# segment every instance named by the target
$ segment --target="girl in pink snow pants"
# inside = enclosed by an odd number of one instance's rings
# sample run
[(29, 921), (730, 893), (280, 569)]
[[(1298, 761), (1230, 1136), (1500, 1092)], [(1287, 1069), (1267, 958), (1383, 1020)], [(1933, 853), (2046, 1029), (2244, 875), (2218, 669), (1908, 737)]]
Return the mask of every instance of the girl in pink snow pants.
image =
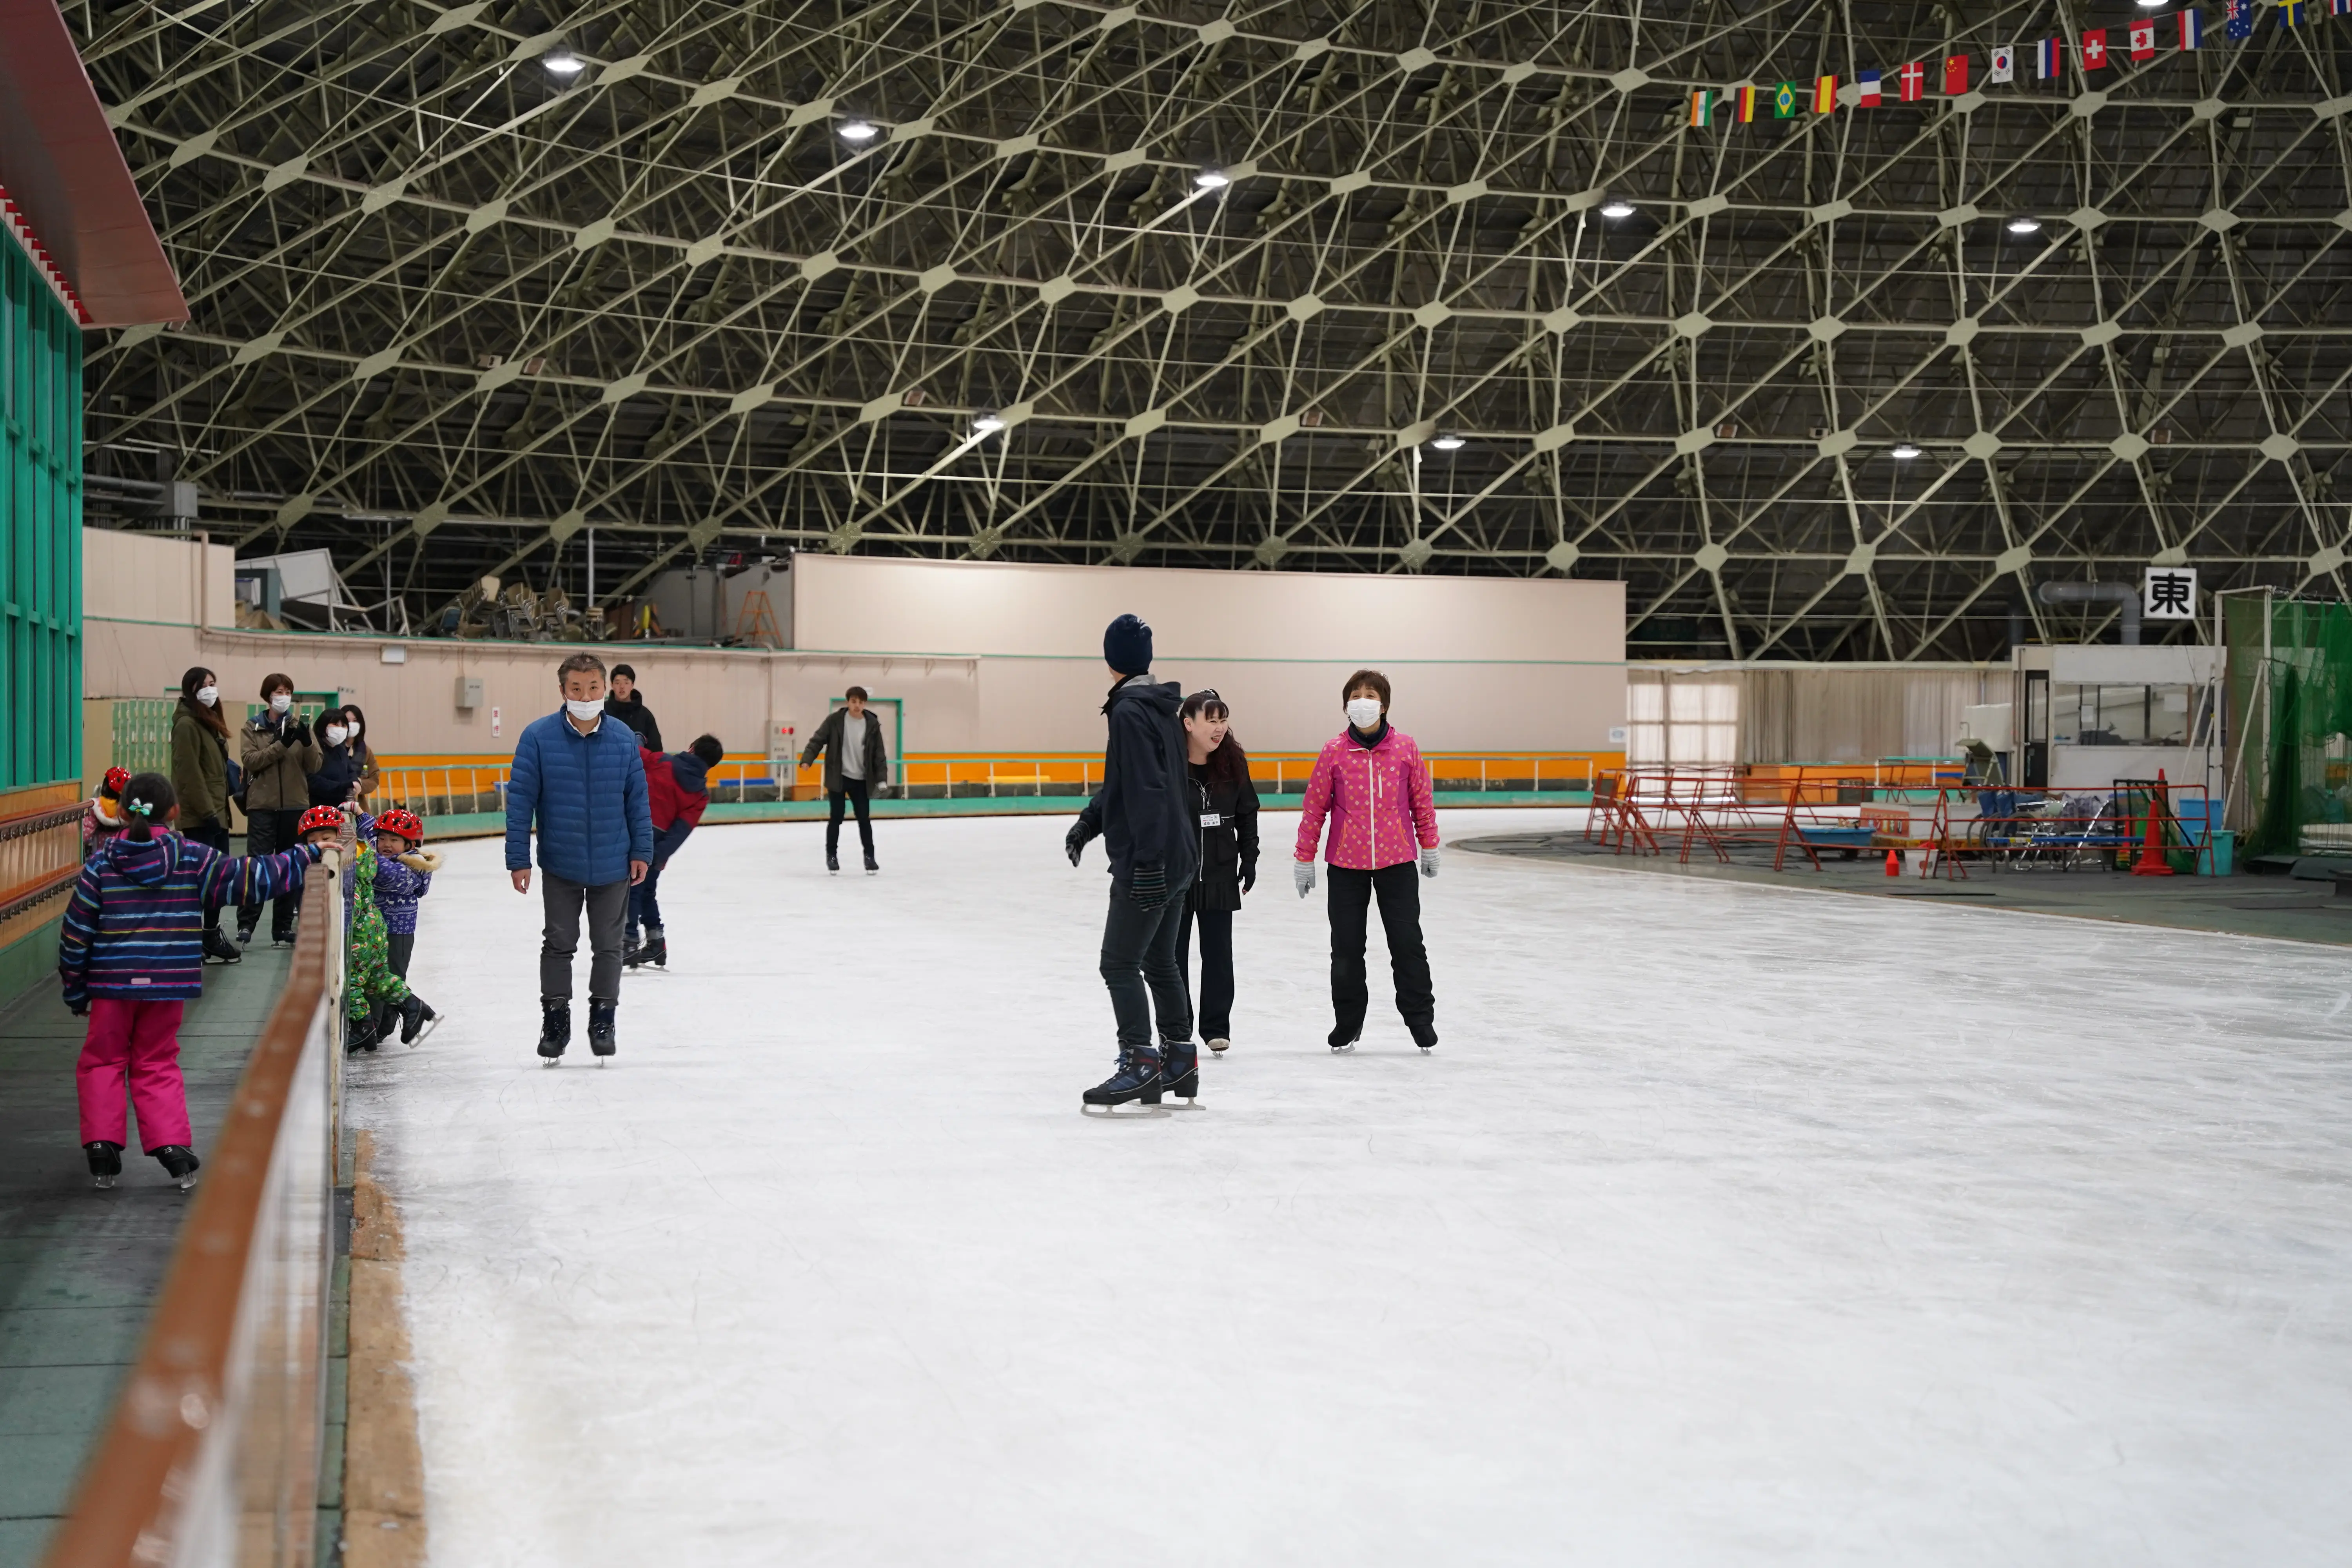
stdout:
[(1315, 858), (1326, 821), (1329, 817), (1328, 909), (1331, 930), (1331, 980), (1335, 1022), (1328, 1040), (1334, 1052), (1350, 1050), (1362, 1034), (1369, 1001), (1365, 958), (1369, 907), (1376, 898), (1389, 944), (1396, 1005), (1415, 1042), (1425, 1052), (1436, 1045), (1433, 982), (1422, 933), (1416, 875), (1433, 878), (1439, 866), (1439, 839), (1429, 776), (1414, 741), (1388, 725), (1391, 682), (1379, 671), (1366, 669), (1350, 676), (1342, 691), (1349, 727), (1322, 748), (1305, 795), (1295, 854), (1294, 880), (1301, 899), (1315, 887)]

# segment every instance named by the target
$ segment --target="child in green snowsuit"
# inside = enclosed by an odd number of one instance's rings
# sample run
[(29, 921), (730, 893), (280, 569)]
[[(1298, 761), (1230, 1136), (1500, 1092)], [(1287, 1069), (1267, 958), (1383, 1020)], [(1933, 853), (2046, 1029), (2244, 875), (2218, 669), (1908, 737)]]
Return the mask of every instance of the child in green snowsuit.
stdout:
[(349, 885), (353, 899), (347, 950), (346, 1010), (349, 1022), (346, 1051), (374, 1050), (381, 1038), (389, 1032), (393, 1016), (409, 1005), (412, 994), (404, 981), (390, 968), (388, 930), (373, 895), (379, 858), (362, 821)]

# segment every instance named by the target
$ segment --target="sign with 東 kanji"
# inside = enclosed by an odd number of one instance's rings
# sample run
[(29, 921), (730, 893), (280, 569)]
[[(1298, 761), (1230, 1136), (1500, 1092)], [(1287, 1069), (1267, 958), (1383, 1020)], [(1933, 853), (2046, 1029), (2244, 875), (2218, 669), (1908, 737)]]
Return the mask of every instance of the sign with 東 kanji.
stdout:
[(2194, 620), (2197, 600), (2197, 571), (2193, 568), (2149, 568), (2146, 571), (2143, 588), (2143, 617), (2152, 620)]

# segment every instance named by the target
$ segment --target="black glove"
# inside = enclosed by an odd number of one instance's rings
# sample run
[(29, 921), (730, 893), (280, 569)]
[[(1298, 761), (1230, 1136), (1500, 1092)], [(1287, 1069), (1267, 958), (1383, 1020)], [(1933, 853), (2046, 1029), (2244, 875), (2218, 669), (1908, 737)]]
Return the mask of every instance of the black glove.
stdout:
[(1129, 876), (1129, 897), (1139, 908), (1147, 911), (1159, 909), (1168, 901), (1169, 892), (1164, 865), (1135, 866)]
[(1084, 847), (1097, 836), (1096, 830), (1082, 817), (1072, 826), (1065, 839), (1066, 853), (1074, 868), (1079, 866)]
[(66, 1005), (72, 1015), (79, 1017), (87, 1016), (90, 1008), (88, 998), (68, 999)]
[(1245, 894), (1254, 889), (1256, 868), (1256, 858), (1253, 856), (1244, 861), (1242, 868), (1241, 889)]
[(287, 742), (298, 744), (308, 744), (311, 739), (309, 724), (305, 720), (296, 718), (291, 720), (284, 732)]

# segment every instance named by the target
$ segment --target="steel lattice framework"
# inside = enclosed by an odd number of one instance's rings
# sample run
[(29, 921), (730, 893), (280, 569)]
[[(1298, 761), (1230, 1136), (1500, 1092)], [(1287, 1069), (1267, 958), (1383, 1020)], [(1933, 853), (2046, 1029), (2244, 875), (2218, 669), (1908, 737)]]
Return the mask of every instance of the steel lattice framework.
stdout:
[(1100, 5), (1071, 0), (609, 0), (579, 5), (250, 0), (206, 6), (67, 6), (195, 313), (186, 331), (128, 331), (91, 350), (91, 434), (111, 462), (161, 448), (245, 547), (331, 545), (348, 577), (391, 587), (420, 616), (488, 570), (577, 584), (591, 526), (610, 598), (666, 564), (764, 545), (977, 558), (1623, 577), (1637, 651), (1749, 658), (1955, 658), (1999, 654), (2018, 608), (2056, 637), (2091, 629), (2028, 600), (2037, 579), (2135, 581), (2146, 563), (2197, 564), (2207, 588), (2261, 582), (2342, 592), (2349, 521), (2334, 490), (2352, 426), (2351, 20), (2228, 38), (2211, 8), (2204, 48), (2152, 62), (1871, 110), (1689, 128), (1691, 89), (1879, 68), (2063, 36), (2137, 14), (2057, 0), (1972, 4), (1309, 0)]

